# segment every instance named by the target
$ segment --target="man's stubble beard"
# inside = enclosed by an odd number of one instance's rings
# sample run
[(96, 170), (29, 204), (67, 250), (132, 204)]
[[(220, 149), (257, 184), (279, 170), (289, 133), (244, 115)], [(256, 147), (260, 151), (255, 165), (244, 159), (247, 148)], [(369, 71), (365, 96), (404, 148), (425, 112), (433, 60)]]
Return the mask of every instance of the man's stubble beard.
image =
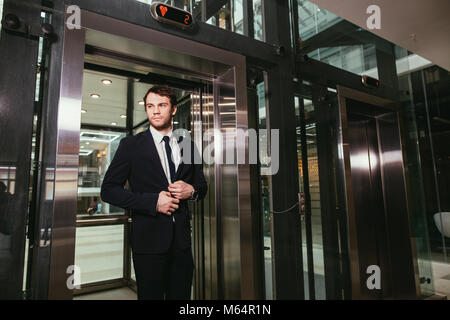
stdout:
[(149, 121), (152, 127), (153, 126), (156, 130), (160, 131), (171, 127), (172, 125), (172, 115), (167, 122), (159, 126), (154, 125), (151, 121)]

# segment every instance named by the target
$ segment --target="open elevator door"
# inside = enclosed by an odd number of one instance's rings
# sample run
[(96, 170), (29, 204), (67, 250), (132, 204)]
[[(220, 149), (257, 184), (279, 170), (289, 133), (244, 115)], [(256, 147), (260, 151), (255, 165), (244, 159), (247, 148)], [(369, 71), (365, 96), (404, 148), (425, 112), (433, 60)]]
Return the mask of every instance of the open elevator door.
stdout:
[[(197, 146), (201, 151), (205, 142), (213, 142), (216, 154), (220, 155), (226, 153), (222, 146), (230, 144), (216, 142), (220, 132), (227, 139), (236, 140), (236, 128), (248, 129), (248, 119), (246, 101), (245, 57), (186, 39), (81, 10), (82, 29), (65, 30), (58, 121), (58, 142), (54, 194), (53, 224), (52, 228), (49, 299), (72, 299), (73, 289), (67, 286), (68, 280), (72, 275), (67, 273), (68, 268), (74, 265), (76, 230), (77, 192), (80, 138), (80, 114), (82, 107), (83, 75), (86, 45), (102, 57), (104, 64), (117, 69), (123, 68), (133, 62), (134, 72), (150, 72), (163, 69), (167, 76), (201, 79), (210, 84), (203, 87), (199, 94), (192, 93), (192, 117), (191, 126)], [(231, 299), (250, 298), (255, 294), (252, 274), (253, 262), (252, 226), (240, 221), (247, 221), (251, 213), (249, 204), (245, 200), (250, 197), (250, 184), (248, 164), (222, 164), (218, 161), (204, 166), (209, 191), (200, 208), (194, 208), (193, 224), (195, 257), (196, 261), (194, 299), (225, 298)], [(248, 146), (236, 150), (238, 157), (248, 157)], [(210, 136), (205, 140), (205, 133), (209, 128)]]

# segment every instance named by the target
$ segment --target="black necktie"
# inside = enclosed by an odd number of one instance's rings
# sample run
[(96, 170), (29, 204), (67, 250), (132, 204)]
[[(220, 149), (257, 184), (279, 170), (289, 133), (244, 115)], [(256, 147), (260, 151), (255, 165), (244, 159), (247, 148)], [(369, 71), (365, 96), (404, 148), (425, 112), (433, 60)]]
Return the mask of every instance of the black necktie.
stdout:
[(168, 136), (164, 136), (163, 139), (165, 143), (165, 148), (169, 166), (170, 172), (170, 177), (172, 181), (173, 183), (175, 179), (175, 165), (172, 159), (172, 151), (169, 142), (169, 138)]

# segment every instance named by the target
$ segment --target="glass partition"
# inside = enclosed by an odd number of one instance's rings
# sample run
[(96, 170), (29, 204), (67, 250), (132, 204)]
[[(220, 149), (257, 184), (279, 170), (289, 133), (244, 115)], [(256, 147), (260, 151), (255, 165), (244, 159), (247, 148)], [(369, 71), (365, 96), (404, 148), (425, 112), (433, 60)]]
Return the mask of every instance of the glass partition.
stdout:
[(379, 40), (374, 35), (343, 19), (307, 0), (298, 0), (298, 27), (300, 39), (300, 49), (301, 54), (350, 72), (357, 74), (365, 74), (378, 79), (378, 75), (375, 44)]
[(124, 224), (119, 225), (95, 226), (89, 227), (77, 228), (76, 237), (75, 260), (75, 265), (79, 268), (81, 281), (81, 285), (108, 280), (123, 278), (124, 262)]
[[(248, 18), (244, 16), (244, 0), (220, 0), (216, 1), (198, 0), (169, 0), (164, 3), (187, 11), (191, 13), (197, 21), (201, 21), (229, 31), (244, 35), (244, 24)], [(261, 0), (253, 0), (253, 12), (252, 16), (254, 23), (254, 39), (263, 40), (262, 31), (262, 23)], [(150, 0), (132, 0), (148, 4), (150, 5), (155, 2), (162, 2), (164, 1)]]
[(78, 188), (78, 206), (77, 216), (107, 215), (112, 214), (124, 214), (124, 210), (102, 201), (100, 197), (100, 187), (107, 169), (114, 156), (119, 144), (120, 140), (125, 137), (125, 133), (115, 132), (100, 130), (90, 130), (82, 129), (80, 135), (79, 167)]
[[(314, 106), (312, 101), (304, 98), (295, 97), (296, 118), (297, 118), (296, 132), (298, 161), (298, 171), (301, 213), (303, 265), (304, 279), (305, 299), (325, 299), (325, 285), (324, 256), (322, 228), (322, 215), (321, 210), (318, 159), (317, 145), (316, 122), (314, 115)], [(306, 136), (301, 138), (301, 112), (303, 114), (305, 125), (304, 131)], [(309, 290), (308, 282), (310, 281), (309, 276), (313, 277), (314, 287), (314, 296)], [(311, 235), (311, 244), (308, 244), (307, 236), (309, 231)], [(310, 273), (308, 269), (308, 263), (314, 268)], [(307, 172), (307, 180), (303, 175)], [(305, 165), (307, 166), (307, 170), (303, 170)], [(307, 254), (309, 249), (312, 254)], [(304, 203), (309, 200), (309, 204)]]
[[(421, 70), (406, 73), (399, 77), (399, 87), (406, 95), (402, 104), (404, 112), (403, 119), (405, 126), (405, 138), (410, 196), (410, 206), (413, 219), (413, 226), (422, 295), (427, 296), (435, 294), (450, 296), (450, 262), (449, 258), (450, 242), (450, 155), (449, 147), (450, 135), (450, 106), (449, 101), (450, 72), (436, 66), (426, 67), (422, 66)], [(421, 58), (411, 54), (410, 59)]]

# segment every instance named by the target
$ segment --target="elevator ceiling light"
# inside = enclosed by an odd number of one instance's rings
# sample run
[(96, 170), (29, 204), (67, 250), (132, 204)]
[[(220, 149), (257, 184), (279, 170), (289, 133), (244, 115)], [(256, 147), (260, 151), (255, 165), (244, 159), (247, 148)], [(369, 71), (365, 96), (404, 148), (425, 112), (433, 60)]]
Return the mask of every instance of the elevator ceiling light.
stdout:
[(179, 124), (179, 122), (178, 121), (174, 121), (173, 124)]
[(141, 105), (144, 105), (144, 101), (142, 100), (138, 102), (140, 106)]
[(112, 81), (110, 79), (104, 79), (101, 81), (104, 85), (108, 85), (112, 84)]
[(126, 118), (126, 115), (125, 114), (121, 114), (120, 117), (121, 118)]
[(99, 99), (100, 97), (100, 95), (98, 94), (91, 94), (90, 97), (94, 99)]
[(116, 126), (117, 124), (117, 122), (111, 122), (111, 125)]
[(91, 143), (87, 141), (87, 142), (84, 143), (87, 145), (89, 145)]
[(87, 110), (83, 109), (81, 109), (81, 113), (87, 113)]

